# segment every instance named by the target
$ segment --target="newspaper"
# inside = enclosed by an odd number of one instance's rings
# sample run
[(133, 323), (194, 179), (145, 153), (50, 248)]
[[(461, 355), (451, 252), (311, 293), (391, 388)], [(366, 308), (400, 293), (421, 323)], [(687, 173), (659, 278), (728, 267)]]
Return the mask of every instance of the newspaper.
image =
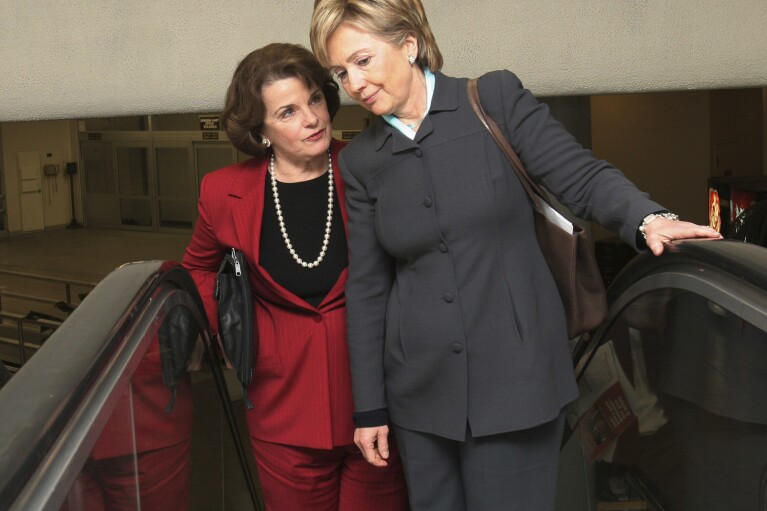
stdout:
[(580, 394), (573, 411), (568, 418), (572, 427), (578, 430), (582, 446), (589, 462), (592, 463), (599, 459), (611, 461), (618, 436), (637, 421), (640, 434), (652, 434), (668, 421), (654, 394), (648, 387), (639, 331), (630, 328), (630, 336), (634, 377), (634, 383), (629, 381), (618, 360), (612, 340), (605, 343), (597, 349), (587, 371), (583, 375), (579, 384)]
[(612, 454), (612, 449), (618, 436), (637, 420), (619, 383), (615, 382), (601, 393), (590, 407), (588, 407), (579, 420), (578, 429), (582, 445), (589, 463), (593, 463), (607, 453)]

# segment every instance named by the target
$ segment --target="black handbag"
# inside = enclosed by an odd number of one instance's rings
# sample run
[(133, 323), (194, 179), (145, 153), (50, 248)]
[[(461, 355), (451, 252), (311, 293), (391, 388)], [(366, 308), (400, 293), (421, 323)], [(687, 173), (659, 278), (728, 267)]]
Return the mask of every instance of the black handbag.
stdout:
[(470, 79), (467, 85), (469, 101), (476, 114), (490, 133), (516, 172), (533, 205), (535, 231), (539, 245), (556, 283), (565, 309), (568, 334), (571, 338), (593, 331), (607, 318), (608, 312), (605, 289), (593, 251), (591, 243), (585, 231), (579, 226), (571, 223), (562, 217), (548, 201), (546, 194), (530, 177), (518, 156), (496, 123), (482, 109), (477, 86), (477, 79)]
[(247, 396), (247, 387), (253, 376), (254, 355), (257, 351), (257, 333), (255, 326), (252, 292), (248, 275), (247, 263), (242, 252), (233, 248), (229, 252), (225, 253), (217, 275), (214, 292), (214, 297), (218, 303), (219, 338), (225, 357), (234, 369), (238, 379), (242, 386), (243, 398), (249, 410), (254, 407)]

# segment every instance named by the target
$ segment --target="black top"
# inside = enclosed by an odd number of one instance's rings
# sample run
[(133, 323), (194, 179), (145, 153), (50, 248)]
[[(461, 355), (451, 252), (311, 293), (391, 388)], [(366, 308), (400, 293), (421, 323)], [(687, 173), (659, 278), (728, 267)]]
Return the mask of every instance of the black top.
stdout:
[[(346, 237), (337, 192), (334, 187), (334, 201), (331, 234), (328, 249), (322, 262), (313, 268), (305, 268), (295, 261), (286, 247), (279, 227), (271, 185), (271, 180), (267, 175), (260, 244), (260, 264), (278, 284), (315, 307), (319, 305), (337, 281), (340, 274), (348, 263)], [(320, 252), (324, 238), (327, 207), (328, 177), (326, 173), (316, 178), (298, 183), (277, 183), (283, 218), (290, 241), (298, 256), (306, 262), (313, 262)]]

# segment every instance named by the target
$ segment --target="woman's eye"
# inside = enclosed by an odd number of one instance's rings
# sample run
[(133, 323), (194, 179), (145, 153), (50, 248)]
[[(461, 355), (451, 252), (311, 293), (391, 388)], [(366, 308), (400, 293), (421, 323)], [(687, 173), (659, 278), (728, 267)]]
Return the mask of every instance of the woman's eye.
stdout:
[(322, 102), (323, 98), (324, 97), (320, 94), (315, 94), (317, 95), (312, 96), (311, 100), (311, 104), (317, 104)]
[(342, 81), (346, 78), (347, 74), (348, 73), (344, 70), (339, 70), (335, 72), (336, 78), (341, 81)]
[(369, 64), (369, 63), (371, 59), (370, 57), (366, 57), (357, 61), (357, 65), (363, 67)]
[(292, 116), (295, 112), (293, 109), (286, 109), (282, 112), (281, 117), (283, 118), (287, 118)]

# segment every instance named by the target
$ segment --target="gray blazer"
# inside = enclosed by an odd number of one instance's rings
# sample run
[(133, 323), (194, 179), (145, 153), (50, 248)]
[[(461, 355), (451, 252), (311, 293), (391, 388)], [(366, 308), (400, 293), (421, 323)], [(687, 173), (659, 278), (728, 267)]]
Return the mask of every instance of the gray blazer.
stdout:
[[(346, 184), (350, 262), (347, 287), (348, 337), (356, 412), (387, 408), (392, 421), (401, 427), (463, 441), (468, 422), (475, 437), (533, 427), (556, 418), (562, 407), (577, 396), (561, 299), (535, 238), (531, 205), (513, 170), (468, 103), (465, 80), (438, 74), (430, 110), (412, 141), (380, 119), (357, 137), (340, 153), (340, 168)], [(635, 247), (637, 228), (645, 215), (665, 208), (651, 201), (619, 171), (580, 146), (511, 72), (498, 70), (481, 77), (478, 85), (484, 108), (504, 130), (532, 176), (541, 183), (578, 217), (599, 222)]]

